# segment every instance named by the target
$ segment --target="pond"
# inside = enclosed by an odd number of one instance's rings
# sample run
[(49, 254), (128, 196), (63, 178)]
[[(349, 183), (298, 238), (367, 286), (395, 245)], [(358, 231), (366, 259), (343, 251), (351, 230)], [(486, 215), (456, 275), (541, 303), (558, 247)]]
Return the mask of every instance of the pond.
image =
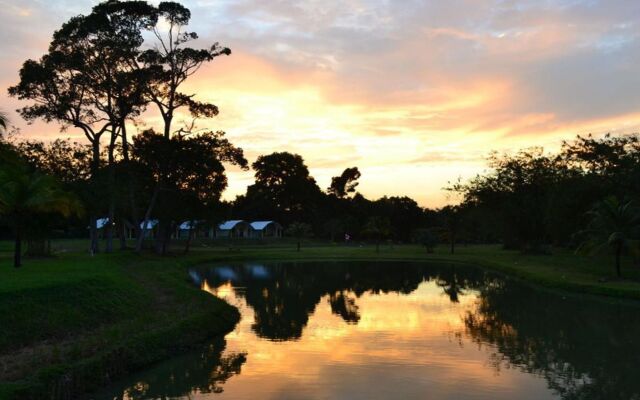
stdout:
[(235, 330), (195, 351), (162, 363), (121, 381), (97, 395), (96, 399), (502, 399), (640, 399), (640, 306), (636, 303), (609, 301), (542, 290), (482, 269), (458, 265), (387, 262), (310, 262), (302, 263), (254, 263), (202, 266), (189, 271), (196, 285), (240, 308), (242, 318)]

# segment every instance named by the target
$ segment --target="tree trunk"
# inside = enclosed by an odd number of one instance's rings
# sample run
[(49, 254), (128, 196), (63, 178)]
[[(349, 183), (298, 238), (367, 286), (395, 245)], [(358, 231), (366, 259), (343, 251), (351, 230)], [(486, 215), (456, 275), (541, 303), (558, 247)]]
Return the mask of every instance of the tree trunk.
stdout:
[[(113, 251), (114, 222), (115, 216), (115, 207), (114, 200), (112, 195), (110, 195), (110, 202), (109, 206), (107, 226), (105, 226), (106, 236), (107, 234), (106, 240), (105, 253), (112, 253)], [(110, 193), (113, 189), (113, 186), (110, 185)]]
[(450, 247), (450, 254), (454, 254), (455, 250), (455, 237), (453, 237), (451, 238)]
[(112, 126), (111, 138), (108, 149), (108, 189), (109, 195), (108, 218), (108, 224), (106, 231), (106, 245), (105, 252), (109, 253), (113, 253), (113, 243), (115, 215), (115, 174), (115, 161), (114, 154), (117, 135), (117, 131), (115, 122)]
[(615, 264), (617, 277), (621, 277), (621, 260), (622, 246), (623, 245), (620, 244), (616, 245), (615, 258)]
[[(99, 252), (99, 243), (97, 225), (97, 216), (95, 210), (90, 214), (90, 253), (95, 254)], [(95, 181), (97, 173), (99, 169), (100, 163), (100, 154), (99, 141), (95, 140), (92, 144), (92, 183), (95, 189), (96, 182)]]
[(379, 253), (380, 244), (380, 240), (377, 240), (376, 243), (376, 253)]
[(301, 242), (299, 239), (297, 242), (297, 252), (300, 252), (301, 246)]
[(14, 267), (18, 269), (21, 265), (22, 245), (22, 240), (21, 235), (19, 231), (17, 231), (16, 234), (15, 238), (14, 259)]
[[(127, 136), (126, 121), (122, 120), (121, 123), (122, 151), (123, 160), (125, 169), (128, 170), (127, 179), (129, 203), (131, 214), (131, 219), (133, 222), (133, 228), (136, 238), (142, 237), (143, 232), (140, 226), (140, 222), (137, 209), (135, 195), (135, 182), (134, 175), (130, 169), (129, 146)], [(123, 234), (126, 239), (126, 224), (123, 225)], [(140, 251), (136, 244), (136, 251)]]
[(155, 206), (160, 188), (159, 182), (155, 188), (149, 205), (145, 214), (144, 219), (141, 225), (136, 231), (139, 232), (137, 239), (136, 248), (136, 252), (141, 252), (144, 238), (144, 233), (146, 229), (141, 228), (143, 227), (146, 228), (150, 218), (150, 216)]
[(163, 118), (164, 122), (164, 136), (166, 139), (170, 139), (171, 135), (171, 127), (173, 115), (173, 111), (169, 110)]
[(89, 229), (90, 227), (90, 252), (92, 255), (99, 252), (99, 242), (97, 226), (97, 216), (94, 214), (90, 216)]
[(127, 246), (126, 244), (127, 234), (126, 236), (127, 231), (126, 224), (124, 219), (123, 218), (121, 222), (120, 220), (120, 232), (119, 236), (120, 250), (126, 250)]
[(165, 255), (167, 254), (170, 242), (171, 230), (171, 222), (164, 220), (160, 220), (158, 226), (158, 234), (156, 238), (155, 245), (155, 250), (158, 255)]
[(184, 251), (185, 256), (187, 254), (188, 254), (193, 236), (193, 229), (191, 229), (191, 224), (190, 227), (187, 240)]

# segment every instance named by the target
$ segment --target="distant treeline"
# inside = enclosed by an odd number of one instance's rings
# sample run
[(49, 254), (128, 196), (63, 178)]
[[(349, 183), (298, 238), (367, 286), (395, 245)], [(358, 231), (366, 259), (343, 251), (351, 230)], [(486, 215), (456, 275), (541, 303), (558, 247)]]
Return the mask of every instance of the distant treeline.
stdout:
[[(250, 220), (273, 219), (286, 226), (305, 224), (309, 227), (304, 236), (343, 241), (346, 233), (353, 240), (373, 240), (392, 239), (399, 242), (411, 242), (416, 230), (433, 224), (428, 222), (436, 213), (422, 208), (409, 197), (386, 197), (376, 200), (369, 200), (356, 191), (360, 174), (357, 167), (348, 168), (333, 179), (329, 188), (322, 190), (311, 175), (301, 156), (283, 151), (261, 156), (251, 165), (255, 173), (255, 183), (233, 201), (224, 201), (219, 198), (228, 181), (221, 159), (230, 160), (243, 167), (248, 165), (240, 149), (232, 145), (220, 134), (207, 133), (185, 137), (177, 136), (167, 141), (161, 136), (149, 130), (133, 137), (129, 159), (125, 162), (120, 155), (109, 161), (106, 152), (102, 152), (100, 167), (95, 175), (91, 173), (91, 146), (68, 140), (59, 139), (49, 143), (30, 140), (0, 141), (4, 166), (10, 158), (29, 174), (37, 173), (55, 177), (61, 189), (74, 195), (82, 205), (83, 214), (67, 217), (52, 215), (47, 217), (36, 211), (30, 216), (35, 228), (42, 230), (46, 224), (49, 231), (58, 236), (77, 237), (87, 235), (87, 213), (105, 216), (114, 205), (115, 224), (106, 228), (115, 230), (115, 237), (121, 237), (122, 228), (141, 223), (130, 218), (132, 214), (143, 216), (158, 180), (161, 175), (165, 184), (150, 218), (171, 221), (171, 233), (183, 221), (201, 221), (213, 225), (232, 218)], [(138, 208), (131, 213), (132, 203)], [(111, 179), (118, 183), (110, 186)], [(132, 193), (136, 201), (130, 202)]]
[[(640, 195), (640, 140), (638, 135), (593, 137), (580, 137), (564, 144), (558, 154), (546, 154), (539, 148), (526, 149), (513, 154), (492, 154), (489, 159), (491, 172), (448, 188), (463, 194), (462, 204), (434, 210), (422, 208), (410, 197), (385, 197), (371, 201), (356, 191), (360, 174), (358, 167), (348, 168), (333, 178), (330, 186), (324, 190), (318, 186), (300, 155), (282, 152), (261, 156), (251, 165), (255, 175), (255, 183), (249, 186), (246, 193), (229, 202), (220, 200), (220, 194), (226, 186), (226, 176), (221, 160), (229, 160), (246, 168), (247, 164), (240, 149), (229, 143), (220, 132), (185, 137), (177, 136), (168, 141), (150, 130), (133, 138), (127, 163), (118, 155), (110, 166), (106, 152), (102, 153), (100, 172), (91, 180), (91, 146), (60, 139), (50, 143), (29, 140), (1, 142), (5, 153), (11, 152), (32, 170), (54, 176), (65, 189), (81, 199), (85, 210), (93, 209), (96, 215), (107, 215), (110, 204), (115, 201), (115, 221), (131, 224), (130, 188), (125, 184), (109, 185), (110, 169), (115, 168), (115, 182), (126, 183), (135, 172), (134, 198), (138, 198), (136, 215), (142, 215), (147, 207), (143, 199), (149, 199), (160, 174), (168, 183), (152, 217), (168, 220), (175, 224), (189, 220), (209, 221), (213, 224), (232, 218), (251, 220), (274, 219), (287, 226), (295, 222), (309, 224), (311, 235), (320, 238), (342, 241), (347, 233), (353, 240), (388, 239), (397, 242), (418, 241), (421, 230), (431, 230), (439, 241), (454, 240), (469, 243), (504, 243), (505, 247), (536, 251), (547, 245), (576, 246), (581, 239), (578, 234), (588, 226), (594, 205), (612, 196), (622, 199), (635, 199)], [(58, 219), (51, 227), (82, 235), (86, 234), (86, 218)], [(167, 160), (170, 169), (161, 168)]]
[(464, 200), (458, 208), (461, 224), (460, 234), (471, 241), (502, 241), (507, 248), (536, 252), (544, 251), (547, 245), (566, 246), (576, 248), (595, 241), (605, 245), (637, 248), (639, 214), (636, 201), (640, 198), (640, 139), (637, 134), (618, 136), (607, 135), (599, 138), (591, 136), (579, 136), (574, 140), (564, 142), (557, 153), (547, 154), (540, 148), (525, 149), (513, 154), (492, 154), (488, 161), (492, 172), (478, 176), (468, 182), (457, 184), (450, 188), (462, 194)]

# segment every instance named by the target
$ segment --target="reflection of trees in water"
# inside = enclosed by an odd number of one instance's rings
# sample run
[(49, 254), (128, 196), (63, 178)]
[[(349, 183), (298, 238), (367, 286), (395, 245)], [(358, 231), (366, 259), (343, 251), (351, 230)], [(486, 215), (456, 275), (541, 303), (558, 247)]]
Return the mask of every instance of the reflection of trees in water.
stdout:
[(112, 399), (161, 399), (176, 398), (193, 392), (206, 393), (219, 393), (223, 391), (223, 384), (234, 375), (240, 374), (242, 365), (246, 362), (246, 353), (237, 353), (222, 355), (226, 344), (224, 339), (218, 339), (205, 347), (202, 351), (188, 354), (171, 360), (135, 377), (135, 384), (128, 383), (122, 386), (115, 392), (118, 396), (111, 396)]
[(464, 294), (464, 289), (470, 284), (477, 283), (479, 282), (466, 282), (459, 277), (456, 273), (455, 266), (451, 266), (449, 269), (441, 271), (436, 279), (436, 285), (442, 288), (444, 292), (449, 298), (452, 303), (459, 303), (459, 296)]
[(359, 307), (357, 306), (355, 296), (345, 291), (340, 291), (329, 295), (329, 302), (332, 312), (333, 313), (342, 317), (345, 322), (357, 324), (360, 320)]
[(259, 337), (275, 340), (290, 340), (300, 338), (309, 318), (322, 298), (326, 296), (333, 313), (341, 317), (346, 323), (356, 323), (360, 320), (359, 307), (356, 300), (365, 293), (378, 294), (391, 292), (405, 294), (409, 294), (416, 290), (422, 282), (433, 280), (442, 287), (445, 294), (455, 303), (466, 288), (481, 287), (487, 279), (486, 273), (476, 268), (460, 267), (454, 268), (450, 265), (430, 265), (406, 263), (392, 264), (387, 263), (352, 262), (348, 263), (329, 263), (273, 264), (269, 269), (268, 277), (262, 274), (256, 276), (251, 268), (245, 266), (223, 267), (224, 274), (215, 268), (208, 270), (205, 277), (210, 286), (219, 286), (232, 276), (234, 285), (246, 288), (237, 295), (244, 296), (247, 304), (254, 310), (255, 318), (252, 328)]
[(525, 371), (543, 376), (551, 389), (564, 399), (640, 399), (640, 320), (638, 316), (639, 307), (576, 297), (569, 297), (509, 282), (508, 285), (489, 286), (484, 289), (475, 310), (470, 312), (465, 319), (466, 331), (477, 343), (489, 343), (495, 346), (499, 353), (494, 356), (494, 365), (498, 370), (503, 365), (514, 365)]
[[(423, 281), (433, 281), (454, 304), (467, 290), (478, 290), (480, 294), (477, 304), (465, 317), (466, 335), (478, 343), (490, 343), (498, 349), (492, 359), (495, 369), (514, 365), (525, 371), (543, 376), (551, 387), (562, 399), (640, 399), (640, 320), (637, 306), (614, 304), (578, 297), (563, 297), (558, 294), (533, 288), (500, 278), (476, 268), (446, 265), (370, 263), (304, 263), (300, 264), (275, 264), (267, 276), (256, 277), (242, 267), (235, 267), (234, 285), (247, 287), (240, 294), (255, 311), (253, 329), (258, 336), (274, 340), (294, 340), (299, 338), (317, 304), (326, 296), (333, 313), (356, 325), (361, 317), (357, 299), (365, 293), (412, 293)], [(212, 273), (206, 279), (214, 287), (227, 281)]]

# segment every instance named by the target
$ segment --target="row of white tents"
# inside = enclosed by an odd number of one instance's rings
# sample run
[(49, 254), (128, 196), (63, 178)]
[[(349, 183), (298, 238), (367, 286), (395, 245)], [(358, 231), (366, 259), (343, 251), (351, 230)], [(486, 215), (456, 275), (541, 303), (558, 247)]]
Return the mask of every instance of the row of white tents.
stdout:
[[(283, 236), (283, 227), (277, 221), (256, 221), (250, 222), (242, 220), (227, 220), (216, 226), (212, 226), (194, 221), (185, 221), (178, 226), (175, 235), (178, 238), (188, 238), (190, 234), (194, 237), (217, 238), (279, 238)], [(145, 227), (144, 223), (139, 224), (143, 231), (144, 237), (154, 237), (158, 224), (158, 220), (153, 219), (147, 222)]]
[[(228, 220), (214, 226), (197, 221), (186, 221), (178, 225), (176, 230), (174, 236), (178, 238), (188, 238), (190, 234), (194, 237), (215, 238), (279, 238), (283, 236), (283, 229), (282, 225), (275, 221), (255, 221), (251, 222), (242, 220)], [(155, 237), (159, 221), (156, 219), (149, 219), (145, 226), (144, 222), (139, 223), (145, 237), (151, 238)], [(109, 225), (109, 218), (101, 218), (97, 220), (97, 226), (98, 230), (102, 231)], [(127, 236), (131, 237), (132, 233), (132, 229), (128, 229)]]

